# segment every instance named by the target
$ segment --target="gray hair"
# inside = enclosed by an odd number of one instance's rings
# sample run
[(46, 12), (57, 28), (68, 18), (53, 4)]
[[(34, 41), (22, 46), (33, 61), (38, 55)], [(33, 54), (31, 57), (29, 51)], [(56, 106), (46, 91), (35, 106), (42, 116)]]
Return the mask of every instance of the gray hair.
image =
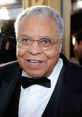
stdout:
[(21, 14), (20, 13), (15, 22), (15, 28), (16, 38), (18, 34), (18, 29), (20, 24), (22, 23), (22, 19), (26, 16), (36, 16), (40, 15), (45, 16), (52, 16), (53, 17), (55, 22), (56, 22), (58, 29), (61, 39), (65, 38), (64, 37), (64, 25), (63, 20), (61, 16), (55, 9), (48, 6), (42, 5), (38, 5), (40, 6), (33, 6), (24, 10)]

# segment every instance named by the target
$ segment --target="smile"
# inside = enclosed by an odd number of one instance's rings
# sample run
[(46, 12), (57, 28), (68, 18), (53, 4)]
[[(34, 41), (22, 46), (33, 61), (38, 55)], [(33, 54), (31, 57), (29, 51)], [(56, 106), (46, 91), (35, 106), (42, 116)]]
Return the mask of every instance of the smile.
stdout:
[(26, 61), (29, 63), (27, 63), (30, 68), (37, 69), (41, 68), (43, 65), (43, 61), (39, 60), (34, 60), (30, 59)]
[(43, 61), (37, 60), (28, 60), (28, 62), (33, 63), (41, 63)]

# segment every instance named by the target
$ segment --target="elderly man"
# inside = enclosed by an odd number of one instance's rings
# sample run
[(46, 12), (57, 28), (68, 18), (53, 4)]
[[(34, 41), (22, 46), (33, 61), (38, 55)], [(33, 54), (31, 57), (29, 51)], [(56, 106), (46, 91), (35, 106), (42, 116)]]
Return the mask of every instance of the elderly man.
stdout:
[(33, 6), (35, 7), (28, 8), (21, 13), (16, 20), (15, 25), (16, 36), (17, 44), (17, 57), (18, 61), (10, 63), (7, 64), (0, 67), (0, 117), (7, 117), (5, 116), (12, 117), (82, 117), (82, 67), (73, 63), (71, 63), (62, 55), (61, 54), (62, 45), (62, 41), (64, 33), (64, 28), (62, 19), (60, 15), (56, 10), (51, 8), (47, 6)]

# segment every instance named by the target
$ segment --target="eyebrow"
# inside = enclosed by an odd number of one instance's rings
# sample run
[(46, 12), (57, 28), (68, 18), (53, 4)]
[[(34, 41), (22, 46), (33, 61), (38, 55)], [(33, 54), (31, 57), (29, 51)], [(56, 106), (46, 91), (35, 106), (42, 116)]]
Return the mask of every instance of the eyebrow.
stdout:
[[(48, 36), (41, 36), (43, 37), (39, 37), (39, 39), (43, 38), (47, 38), (51, 40), (57, 39), (58, 37), (57, 35), (57, 38), (55, 38)], [(19, 37), (19, 38), (23, 37), (27, 37), (31, 39), (33, 38), (27, 35), (28, 34), (24, 34), (20, 36)]]
[(33, 39), (31, 37), (25, 34), (22, 35), (17, 38), (25, 37), (29, 37), (27, 38)]

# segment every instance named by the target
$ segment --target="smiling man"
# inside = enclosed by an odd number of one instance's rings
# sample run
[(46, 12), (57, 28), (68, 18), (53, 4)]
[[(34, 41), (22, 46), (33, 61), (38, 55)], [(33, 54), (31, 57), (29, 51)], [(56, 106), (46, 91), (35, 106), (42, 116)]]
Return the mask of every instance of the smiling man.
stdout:
[[(55, 22), (53, 17), (49, 16), (44, 17), (45, 14), (41, 14), (40, 16), (39, 13), (37, 17), (33, 15), (31, 16), (27, 16), (21, 21), (24, 22), (19, 25), (19, 30), (17, 36), (17, 57), (21, 66), (22, 66), (27, 74), (31, 77), (37, 77), (48, 76), (51, 72), (56, 64), (58, 60), (60, 52), (61, 52), (61, 44), (62, 46), (61, 38), (59, 34), (58, 29)], [(55, 27), (57, 28), (54, 28)]]
[(62, 46), (62, 42), (64, 35), (64, 28), (63, 21), (60, 15), (55, 9), (51, 8), (48, 6), (34, 6), (24, 10), (17, 18), (15, 23), (15, 27), (17, 46), (16, 45), (17, 51), (17, 61), (9, 63), (0, 67), (0, 96), (1, 94), (0, 101), (0, 117), (7, 117), (5, 116), (12, 117), (82, 117), (82, 67), (76, 64), (72, 63), (69, 62), (67, 58), (63, 55), (61, 53)]

